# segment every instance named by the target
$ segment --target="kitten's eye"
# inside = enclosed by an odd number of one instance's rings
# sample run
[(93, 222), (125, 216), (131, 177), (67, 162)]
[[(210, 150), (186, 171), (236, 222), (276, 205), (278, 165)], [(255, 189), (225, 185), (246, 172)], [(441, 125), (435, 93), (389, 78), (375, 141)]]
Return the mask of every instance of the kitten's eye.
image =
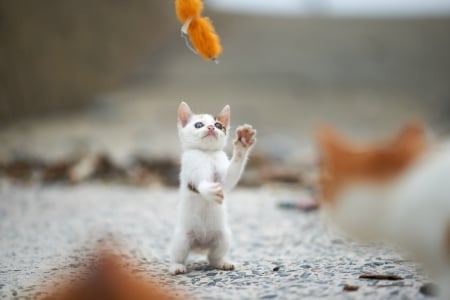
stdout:
[(201, 122), (198, 122), (194, 124), (195, 128), (199, 129), (197, 128), (201, 128), (205, 125)]
[(220, 130), (224, 129), (223, 128), (222, 124), (218, 122), (216, 122), (215, 125), (216, 128)]

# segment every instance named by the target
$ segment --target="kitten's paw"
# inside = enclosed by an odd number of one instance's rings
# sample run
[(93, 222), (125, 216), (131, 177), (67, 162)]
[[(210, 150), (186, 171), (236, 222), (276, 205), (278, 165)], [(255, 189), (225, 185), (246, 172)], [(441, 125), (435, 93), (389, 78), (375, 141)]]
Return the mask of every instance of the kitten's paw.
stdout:
[(169, 272), (173, 275), (185, 274), (187, 271), (186, 266), (182, 264), (172, 264), (169, 269)]
[(230, 271), (235, 269), (235, 265), (233, 263), (229, 262), (224, 262), (222, 265), (221, 269), (226, 271)]
[(223, 203), (224, 198), (224, 194), (222, 185), (219, 183), (215, 183), (213, 188), (210, 191), (211, 195), (213, 200), (220, 205)]
[(249, 148), (254, 144), (256, 140), (255, 135), (256, 137), (256, 131), (251, 125), (245, 124), (246, 125), (239, 126), (236, 131), (236, 138), (234, 142), (235, 145), (238, 146), (245, 148)]
[(220, 261), (211, 263), (211, 267), (212, 266), (216, 268), (221, 270), (230, 271), (235, 269), (235, 267), (234, 263), (230, 262), (226, 260), (222, 260)]
[(218, 191), (214, 197), (214, 201), (220, 205), (223, 203), (224, 199), (223, 191), (221, 187), (219, 193)]
[(223, 188), (221, 184), (216, 182), (212, 182), (212, 183), (203, 184), (200, 188), (200, 193), (208, 200), (213, 201), (219, 204), (222, 204), (224, 199), (224, 193)]

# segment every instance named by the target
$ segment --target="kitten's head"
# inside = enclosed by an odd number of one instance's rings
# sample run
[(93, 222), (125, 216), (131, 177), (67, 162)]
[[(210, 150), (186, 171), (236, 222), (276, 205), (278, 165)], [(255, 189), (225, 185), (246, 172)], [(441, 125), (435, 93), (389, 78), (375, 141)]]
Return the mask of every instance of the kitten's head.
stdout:
[(230, 108), (227, 104), (216, 117), (208, 114), (194, 114), (186, 103), (182, 102), (179, 106), (178, 111), (178, 131), (183, 149), (197, 149), (207, 151), (221, 150), (225, 147), (227, 140), (230, 123)]
[(421, 123), (415, 122), (411, 122), (404, 127), (395, 137), (387, 141), (364, 145), (352, 143), (342, 137), (330, 127), (322, 127), (317, 130), (316, 138), (320, 155), (320, 177), (319, 182), (322, 194), (322, 201), (332, 203), (340, 191), (344, 188), (352, 184), (359, 183), (371, 183), (382, 184), (400, 175), (417, 160), (424, 151), (426, 147), (426, 140), (425, 131)]

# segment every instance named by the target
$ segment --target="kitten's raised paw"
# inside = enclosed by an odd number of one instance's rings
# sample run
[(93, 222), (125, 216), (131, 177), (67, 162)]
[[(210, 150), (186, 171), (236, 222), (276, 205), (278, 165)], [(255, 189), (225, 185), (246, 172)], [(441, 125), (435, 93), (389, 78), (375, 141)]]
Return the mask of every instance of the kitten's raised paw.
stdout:
[(248, 148), (252, 146), (255, 142), (256, 141), (255, 134), (256, 136), (256, 131), (251, 125), (245, 124), (246, 125), (239, 126), (236, 131), (236, 139), (234, 142), (235, 145), (245, 147), (243, 148)]
[(169, 272), (173, 275), (185, 274), (187, 271), (186, 266), (182, 264), (172, 264), (169, 269)]

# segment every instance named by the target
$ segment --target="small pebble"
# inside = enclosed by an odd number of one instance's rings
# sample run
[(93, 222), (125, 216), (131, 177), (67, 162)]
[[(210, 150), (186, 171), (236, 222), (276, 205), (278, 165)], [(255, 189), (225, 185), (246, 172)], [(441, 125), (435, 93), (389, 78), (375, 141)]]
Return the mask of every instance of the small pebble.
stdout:
[(291, 202), (282, 202), (278, 203), (278, 208), (283, 209), (296, 209), (297, 207), (295, 203)]
[(399, 294), (399, 290), (393, 290), (395, 291), (391, 291), (390, 294), (392, 296), (398, 296)]
[(349, 284), (345, 284), (343, 288), (344, 291), (356, 291), (360, 288), (358, 286), (350, 285)]
[(311, 268), (311, 266), (306, 264), (299, 266), (302, 268)]
[(268, 294), (270, 295), (265, 295), (260, 298), (262, 299), (273, 299), (277, 297), (277, 295), (275, 294)]
[(308, 272), (304, 272), (301, 276), (301, 278), (308, 278), (311, 274)]
[(383, 280), (402, 280), (404, 279), (400, 276), (392, 274), (363, 274), (359, 276), (359, 278), (364, 279)]
[(436, 297), (438, 294), (439, 290), (437, 285), (432, 283), (426, 283), (421, 286), (419, 290), (421, 294), (425, 295), (426, 296)]

